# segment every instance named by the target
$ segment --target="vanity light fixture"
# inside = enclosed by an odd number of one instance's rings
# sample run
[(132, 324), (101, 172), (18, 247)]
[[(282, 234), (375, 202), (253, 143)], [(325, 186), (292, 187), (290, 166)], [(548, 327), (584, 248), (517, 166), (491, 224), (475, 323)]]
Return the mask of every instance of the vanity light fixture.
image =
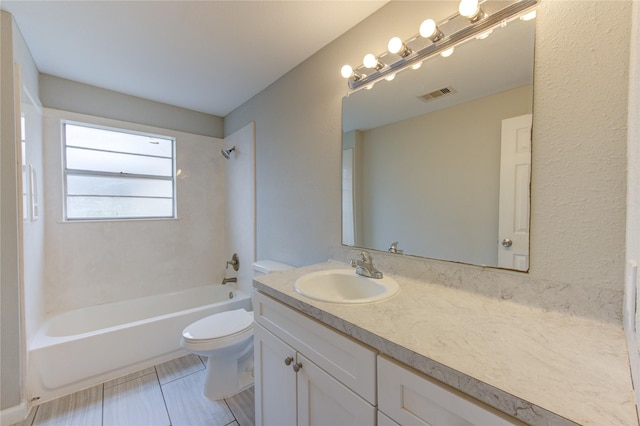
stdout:
[(387, 47), (390, 53), (398, 55), (405, 58), (413, 53), (413, 51), (407, 47), (405, 43), (398, 37), (394, 37), (389, 40)]
[(424, 38), (428, 38), (434, 43), (438, 41), (444, 37), (444, 35), (437, 25), (434, 20), (430, 19), (426, 19), (428, 20), (423, 21), (420, 27), (420, 35)]
[(493, 31), (494, 30), (489, 30), (485, 32), (477, 36), (476, 35), (476, 39), (481, 40), (485, 39), (489, 37)]
[(459, 6), (459, 14), (467, 19), (471, 22), (476, 22), (486, 16), (484, 12), (480, 6), (478, 0), (461, 0)]
[(455, 48), (453, 47), (450, 48), (441, 52), (440, 53), (441, 56), (445, 58), (451, 56), (454, 52)]
[(383, 68), (384, 64), (380, 62), (378, 58), (373, 54), (369, 53), (369, 54), (365, 55), (363, 59), (363, 64), (366, 68), (379, 70)]
[(410, 67), (414, 70), (418, 70), (417, 69), (421, 68), (422, 64), (422, 62), (418, 62), (414, 64)]
[(363, 60), (364, 64), (354, 69), (346, 64), (342, 69), (342, 76), (347, 79), (349, 88), (353, 90), (364, 88), (370, 89), (373, 83), (396, 74), (409, 67), (417, 69), (423, 61), (438, 54), (444, 57), (450, 56), (456, 46), (474, 38), (486, 38), (494, 29), (506, 26), (509, 21), (516, 19), (528, 20), (535, 18), (535, 8), (541, 0), (461, 0), (457, 13), (438, 23), (431, 19), (427, 19), (422, 22), (418, 34), (404, 41), (398, 37), (393, 37), (389, 42), (387, 47), (388, 51), (379, 55), (367, 54)]
[(344, 65), (341, 70), (341, 74), (343, 78), (349, 79), (352, 81), (358, 81), (362, 79), (363, 75), (358, 73), (355, 71), (353, 69), (350, 65)]
[(387, 76), (386, 75), (385, 80), (390, 81), (394, 80), (396, 76), (396, 74), (391, 74)]
[(523, 21), (528, 21), (536, 18), (536, 14), (537, 15), (535, 10), (534, 10), (530, 12), (519, 17)]

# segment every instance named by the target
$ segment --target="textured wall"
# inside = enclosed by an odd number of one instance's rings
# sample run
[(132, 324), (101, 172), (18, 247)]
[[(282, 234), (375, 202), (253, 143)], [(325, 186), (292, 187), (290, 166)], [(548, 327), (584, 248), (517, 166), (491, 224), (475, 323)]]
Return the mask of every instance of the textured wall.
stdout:
[(631, 2), (574, 2), (552, 1), (541, 3), (537, 28), (534, 104), (532, 187), (532, 214), (531, 271), (536, 277), (606, 289), (623, 290), (626, 184), (626, 136)]
[[(531, 244), (531, 267), (529, 275), (471, 268), (472, 286), (498, 289), (506, 282), (514, 286), (501, 296), (526, 302), (533, 297), (538, 304), (565, 307), (568, 311), (619, 321), (621, 316), (625, 245), (626, 125), (631, 2), (569, 1), (542, 1), (538, 9), (535, 56)], [(340, 180), (341, 98), (346, 92), (346, 85), (339, 75), (340, 66), (345, 63), (358, 64), (366, 51), (381, 52), (392, 35), (406, 38), (416, 33), (420, 22), (426, 17), (442, 19), (454, 11), (453, 2), (392, 2), (306, 61), (225, 118), (225, 131), (229, 133), (251, 121), (256, 121), (258, 257), (269, 257), (298, 266), (321, 261), (331, 256), (331, 248), (340, 245)], [(447, 273), (460, 279), (470, 268), (452, 264)], [(426, 260), (412, 260), (418, 267), (431, 268), (438, 262)]]

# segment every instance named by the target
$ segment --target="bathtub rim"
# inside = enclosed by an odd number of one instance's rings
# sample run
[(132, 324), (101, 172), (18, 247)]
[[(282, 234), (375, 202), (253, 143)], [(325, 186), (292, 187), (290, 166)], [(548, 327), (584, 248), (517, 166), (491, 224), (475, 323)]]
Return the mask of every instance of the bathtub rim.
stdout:
[[(125, 302), (129, 303), (138, 300), (156, 297), (170, 296), (187, 292), (191, 289), (181, 291), (119, 301), (85, 307), (53, 314), (44, 320), (37, 332), (33, 337), (27, 348), (28, 352), (34, 350), (50, 346), (84, 338), (91, 336), (99, 332), (108, 332), (136, 325), (141, 325), (151, 321), (165, 318), (169, 318), (179, 312), (186, 314), (196, 312), (205, 307), (227, 303), (228, 301), (237, 299), (242, 300), (246, 298), (250, 299), (251, 296), (238, 289), (230, 290), (234, 293), (234, 297), (208, 304), (173, 312), (107, 327), (100, 328), (81, 333), (58, 336), (52, 336), (48, 334), (52, 323), (58, 318), (96, 307), (103, 307), (112, 304), (119, 304)], [(219, 283), (207, 286), (201, 286), (197, 288), (200, 288), (219, 285)]]

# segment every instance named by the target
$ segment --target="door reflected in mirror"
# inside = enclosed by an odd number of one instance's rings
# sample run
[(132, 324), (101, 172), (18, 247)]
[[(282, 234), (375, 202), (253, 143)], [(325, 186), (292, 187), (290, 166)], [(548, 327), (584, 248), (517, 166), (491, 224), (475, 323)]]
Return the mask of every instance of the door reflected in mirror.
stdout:
[(343, 98), (343, 162), (342, 166), (343, 244), (387, 252), (393, 242), (398, 242), (397, 251), (416, 256), (525, 271), (529, 269), (529, 228), (532, 110), (535, 21), (514, 20), (503, 28), (498, 28), (486, 39), (471, 41), (456, 47), (454, 54), (446, 58), (439, 56), (426, 60), (419, 69), (401, 71), (393, 81), (380, 81), (370, 90), (360, 90)]

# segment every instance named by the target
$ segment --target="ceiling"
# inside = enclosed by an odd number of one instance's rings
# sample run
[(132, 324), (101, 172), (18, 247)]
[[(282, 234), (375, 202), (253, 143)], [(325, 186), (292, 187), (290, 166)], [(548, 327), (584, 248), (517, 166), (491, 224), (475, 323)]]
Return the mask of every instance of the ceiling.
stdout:
[(387, 1), (358, 0), (354, 1), (123, 1), (44, 1), (2, 0), (1, 8), (13, 14), (40, 72), (139, 97), (224, 117), (316, 52), (384, 5)]

